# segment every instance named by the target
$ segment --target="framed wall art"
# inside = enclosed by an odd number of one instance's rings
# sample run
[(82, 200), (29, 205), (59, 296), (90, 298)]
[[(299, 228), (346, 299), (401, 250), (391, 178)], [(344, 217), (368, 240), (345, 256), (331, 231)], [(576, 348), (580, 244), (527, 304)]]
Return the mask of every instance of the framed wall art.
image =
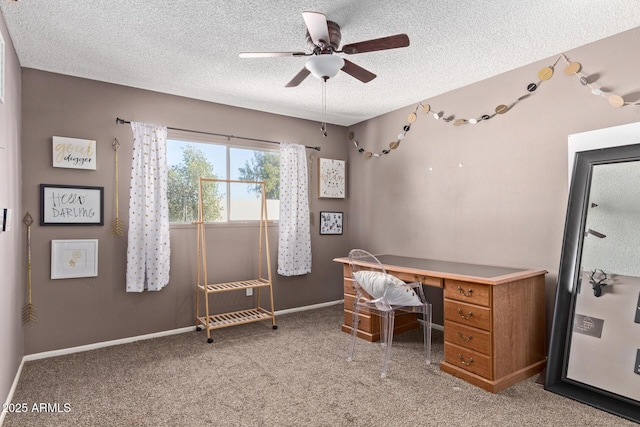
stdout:
[(40, 225), (104, 225), (103, 211), (104, 187), (96, 187), (40, 184), (40, 202), (41, 206)]
[(320, 212), (320, 235), (343, 235), (343, 212)]
[(84, 277), (96, 277), (98, 274), (98, 239), (82, 239), (80, 240), (52, 240), (51, 249), (51, 279), (81, 278)]
[(345, 198), (345, 161), (339, 160), (319, 158), (319, 165), (318, 169), (319, 173), (318, 180), (319, 187), (318, 196), (320, 198)]
[(96, 170), (96, 141), (92, 140), (53, 136), (52, 139), (52, 149), (53, 167), (79, 169)]

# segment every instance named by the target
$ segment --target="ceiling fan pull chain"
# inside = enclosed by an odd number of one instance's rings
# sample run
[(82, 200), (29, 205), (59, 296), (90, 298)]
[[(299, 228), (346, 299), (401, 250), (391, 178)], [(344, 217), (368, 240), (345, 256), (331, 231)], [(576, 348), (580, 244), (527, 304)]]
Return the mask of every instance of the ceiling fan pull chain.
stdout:
[(326, 112), (326, 84), (327, 78), (323, 78), (322, 81), (322, 112), (323, 122), (321, 128), (321, 132), (322, 130), (323, 137), (327, 137), (327, 133)]

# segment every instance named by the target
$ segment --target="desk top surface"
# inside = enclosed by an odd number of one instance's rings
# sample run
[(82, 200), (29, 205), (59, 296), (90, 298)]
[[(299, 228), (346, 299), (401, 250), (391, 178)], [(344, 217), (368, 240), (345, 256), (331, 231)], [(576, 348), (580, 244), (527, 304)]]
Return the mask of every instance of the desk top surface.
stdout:
[[(448, 278), (464, 280), (466, 278), (480, 279), (481, 282), (494, 283), (503, 282), (510, 279), (529, 277), (548, 273), (544, 270), (535, 270), (504, 267), (483, 265), (417, 258), (385, 254), (375, 256), (387, 268), (395, 267), (398, 271), (418, 272), (444, 278)], [(337, 262), (348, 263), (349, 261), (348, 257), (333, 259)]]

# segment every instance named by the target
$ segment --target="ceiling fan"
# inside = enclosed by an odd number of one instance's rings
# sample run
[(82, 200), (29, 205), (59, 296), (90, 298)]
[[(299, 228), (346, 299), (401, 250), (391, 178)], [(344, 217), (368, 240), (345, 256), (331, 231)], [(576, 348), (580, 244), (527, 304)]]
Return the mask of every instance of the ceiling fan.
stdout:
[(343, 53), (348, 55), (383, 50), (405, 47), (409, 46), (409, 37), (405, 34), (400, 34), (344, 45), (340, 51), (341, 33), (340, 26), (332, 21), (328, 21), (323, 13), (306, 11), (302, 13), (307, 29), (306, 42), (312, 53), (300, 52), (244, 52), (239, 54), (241, 58), (275, 57), (286, 56), (312, 56), (307, 61), (304, 68), (286, 84), (286, 88), (298, 86), (310, 74), (324, 81), (334, 76), (341, 70), (364, 83), (371, 81), (375, 78), (375, 74), (335, 54)]

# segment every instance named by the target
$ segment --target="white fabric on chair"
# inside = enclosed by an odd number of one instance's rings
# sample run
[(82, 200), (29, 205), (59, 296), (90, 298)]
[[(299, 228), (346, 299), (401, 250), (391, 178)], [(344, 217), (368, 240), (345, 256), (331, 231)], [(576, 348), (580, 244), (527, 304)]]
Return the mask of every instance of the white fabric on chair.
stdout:
[(424, 304), (411, 287), (406, 286), (405, 282), (390, 274), (377, 271), (370, 271), (362, 270), (354, 273), (354, 276), (368, 294), (375, 298), (380, 298), (384, 297), (390, 305), (413, 306), (418, 306)]
[(312, 264), (308, 192), (308, 179), (305, 147), (303, 145), (280, 143), (280, 206), (278, 260), (278, 274), (285, 276), (301, 275), (310, 273)]
[(133, 153), (130, 192), (127, 259), (126, 292), (141, 292), (146, 289), (152, 291), (160, 290), (168, 284), (170, 259), (169, 217), (167, 196), (168, 170), (166, 154), (166, 146), (167, 130), (165, 126), (131, 122), (133, 137)]

